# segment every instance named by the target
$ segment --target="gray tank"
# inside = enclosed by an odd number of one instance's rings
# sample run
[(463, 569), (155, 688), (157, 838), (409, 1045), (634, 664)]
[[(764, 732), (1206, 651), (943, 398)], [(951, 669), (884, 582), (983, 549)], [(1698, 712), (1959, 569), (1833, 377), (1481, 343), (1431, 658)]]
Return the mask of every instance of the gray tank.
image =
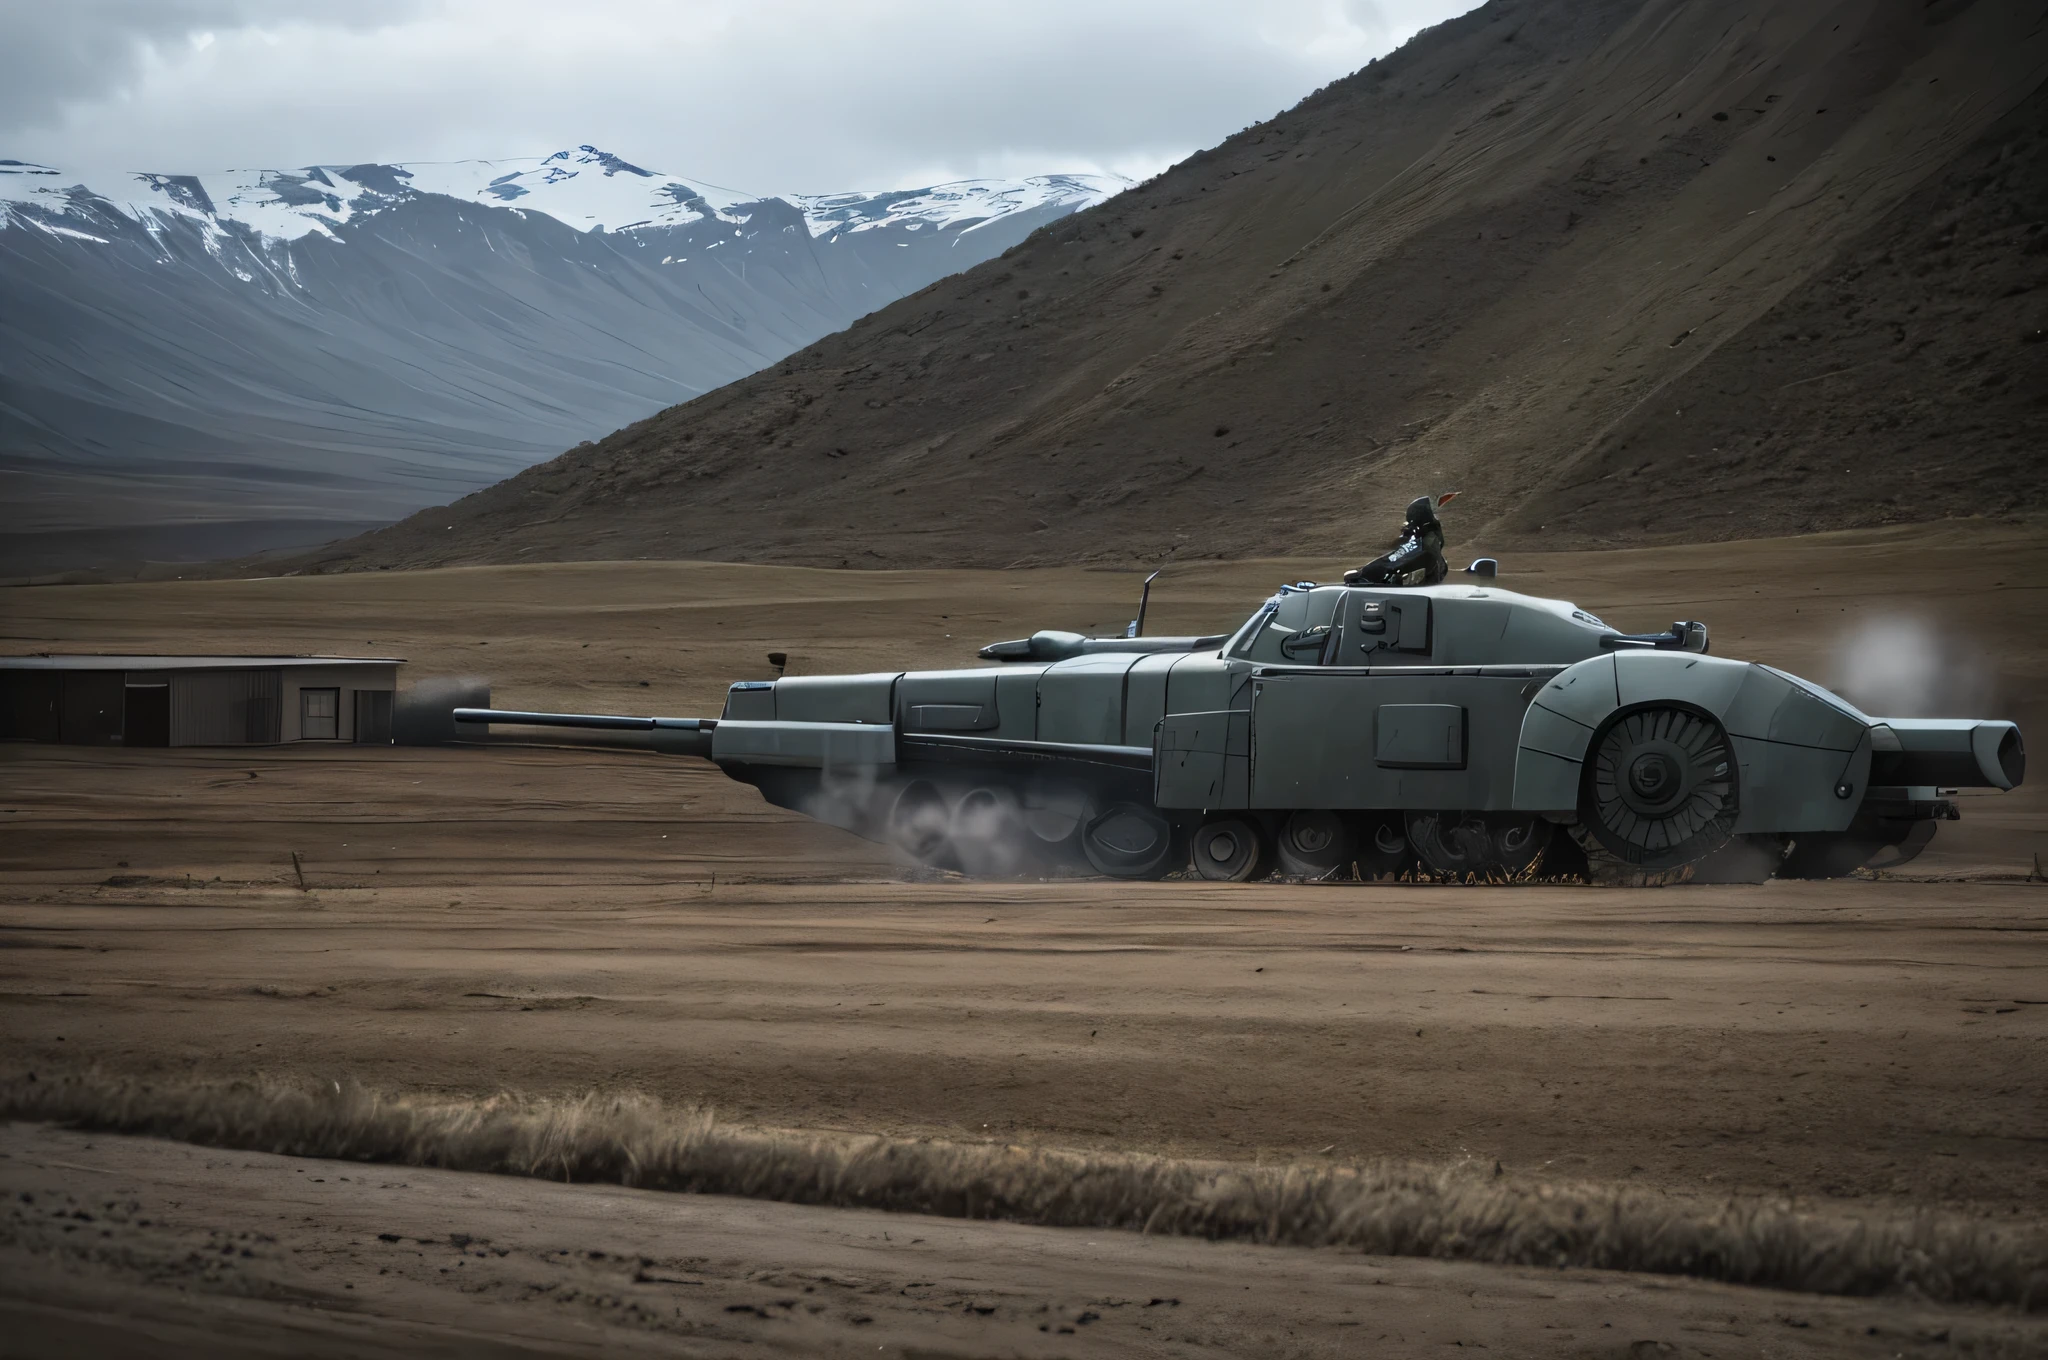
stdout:
[(1209, 879), (1399, 877), (1500, 880), (1579, 875), (1615, 883), (1834, 876), (1908, 861), (1957, 810), (1945, 795), (1960, 787), (2015, 788), (2024, 777), (2023, 737), (2007, 720), (1873, 718), (1824, 688), (1766, 665), (1711, 656), (1706, 625), (1685, 620), (1658, 634), (1623, 634), (1573, 604), (1502, 590), (1489, 559), (1431, 585), (1377, 584), (1363, 567), (1345, 585), (1286, 584), (1227, 636), (1145, 637), (1139, 620), (1119, 639), (1050, 631), (983, 647), (984, 668), (756, 679), (732, 684), (720, 718), (690, 719), (456, 710), (458, 723), (607, 730), (662, 751), (708, 759), (773, 803), (895, 847), (922, 863), (991, 878), (1079, 872), (1142, 880), (1187, 870)]

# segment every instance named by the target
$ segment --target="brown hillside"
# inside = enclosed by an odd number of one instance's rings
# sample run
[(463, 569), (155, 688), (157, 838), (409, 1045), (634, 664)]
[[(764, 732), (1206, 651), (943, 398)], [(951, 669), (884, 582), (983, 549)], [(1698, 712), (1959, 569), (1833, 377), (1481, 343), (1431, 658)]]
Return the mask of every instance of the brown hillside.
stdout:
[(1547, 537), (1574, 543), (1755, 534), (2038, 506), (2048, 501), (2048, 345), (2048, 156), (2048, 13), (2018, 0), (1496, 0), (1142, 186), (1041, 232), (1003, 257), (897, 303), (767, 370), (460, 501), (320, 554), (312, 569), (651, 556), (882, 566), (1357, 552), (1382, 538), (1398, 505), (1423, 488), (1464, 490), (1452, 532), (1465, 543)]

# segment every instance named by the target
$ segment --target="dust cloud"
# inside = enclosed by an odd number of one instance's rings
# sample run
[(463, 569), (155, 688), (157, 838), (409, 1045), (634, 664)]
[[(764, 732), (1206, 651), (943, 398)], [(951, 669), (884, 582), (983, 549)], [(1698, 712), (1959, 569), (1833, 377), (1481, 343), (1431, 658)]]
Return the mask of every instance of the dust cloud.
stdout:
[(491, 693), (489, 681), (478, 677), (428, 677), (399, 692), (393, 706), (393, 744), (404, 746), (449, 745), (461, 738), (452, 714), (457, 707), (490, 707)]
[(1986, 716), (1993, 708), (1997, 689), (1995, 671), (1986, 648), (1972, 638), (1923, 616), (1894, 616), (1863, 621), (1839, 638), (1832, 653), (1830, 687), (1872, 716), (1914, 718)]

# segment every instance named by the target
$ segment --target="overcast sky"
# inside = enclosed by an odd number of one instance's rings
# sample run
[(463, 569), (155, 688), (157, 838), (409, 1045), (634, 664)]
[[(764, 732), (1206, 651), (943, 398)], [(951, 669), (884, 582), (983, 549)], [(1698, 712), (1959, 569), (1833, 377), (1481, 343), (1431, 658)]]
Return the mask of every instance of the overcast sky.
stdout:
[(538, 155), (588, 142), (660, 171), (759, 193), (909, 187), (967, 176), (1108, 170), (1140, 178), (1281, 109), (1438, 21), (1472, 7), (1470, 0), (497, 0), (0, 0), (0, 155), (78, 169), (199, 170)]

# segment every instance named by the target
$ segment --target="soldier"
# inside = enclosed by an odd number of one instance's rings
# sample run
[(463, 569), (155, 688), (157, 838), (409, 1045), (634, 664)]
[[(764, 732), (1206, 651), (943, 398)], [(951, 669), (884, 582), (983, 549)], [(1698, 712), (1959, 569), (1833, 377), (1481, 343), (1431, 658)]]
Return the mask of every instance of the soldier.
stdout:
[(1370, 563), (1346, 572), (1343, 579), (1346, 584), (1413, 586), (1438, 584), (1448, 576), (1448, 567), (1443, 552), (1445, 544), (1444, 530), (1435, 511), (1459, 494), (1454, 492), (1437, 497), (1425, 495), (1412, 501), (1407, 508), (1403, 533), (1389, 552)]

